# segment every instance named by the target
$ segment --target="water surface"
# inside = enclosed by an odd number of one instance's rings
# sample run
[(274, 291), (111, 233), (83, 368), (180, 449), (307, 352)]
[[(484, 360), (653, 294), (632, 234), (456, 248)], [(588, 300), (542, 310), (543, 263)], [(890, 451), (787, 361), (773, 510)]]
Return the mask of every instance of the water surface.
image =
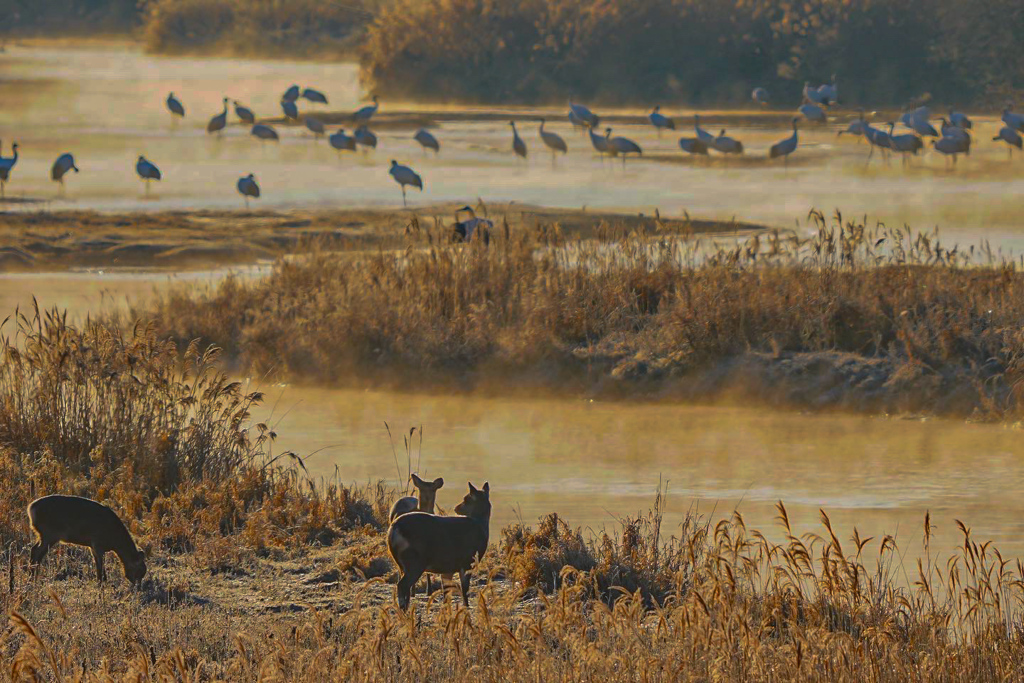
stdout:
[[(883, 165), (877, 155), (866, 165), (867, 146), (835, 134), (853, 114), (840, 109), (836, 124), (801, 129), (800, 147), (788, 169), (766, 160), (768, 146), (789, 134), (788, 117), (705, 111), (711, 131), (724, 127), (747, 146), (745, 158), (697, 160), (684, 156), (675, 143), (679, 135), (692, 136), (691, 109), (667, 105), (680, 130), (659, 137), (650, 126), (639, 123), (648, 110), (644, 102), (631, 110), (609, 112), (616, 133), (640, 142), (646, 157), (626, 164), (601, 162), (586, 139), (570, 129), (563, 108), (502, 110), (428, 106), (384, 101), (381, 116), (429, 112), (442, 147), (441, 156), (426, 155), (412, 139), (413, 128), (378, 129), (380, 144), (375, 153), (340, 156), (323, 140), (315, 141), (305, 127), (280, 127), (281, 143), (263, 145), (234, 122), (222, 137), (208, 136), (204, 127), (226, 96), (242, 100), (260, 116), (280, 116), (279, 95), (292, 83), (319, 88), (328, 94), (330, 106), (300, 103), (303, 112), (352, 111), (364, 102), (355, 64), (148, 56), (132, 45), (90, 46), (12, 46), (0, 58), (0, 140), (20, 142), (23, 155), (9, 187), (10, 196), (29, 204), (8, 204), (7, 208), (94, 208), (106, 210), (143, 210), (242, 207), (233, 183), (243, 174), (255, 173), (263, 188), (263, 207), (399, 207), (402, 195), (387, 173), (391, 158), (411, 165), (424, 177), (425, 191), (411, 193), (412, 206), (452, 201), (507, 201), (568, 208), (582, 207), (692, 215), (708, 218), (738, 219), (791, 228), (812, 206), (925, 229), (941, 226), (947, 239), (973, 243), (984, 237), (997, 246), (1019, 251), (1024, 243), (1020, 220), (1024, 191), (1024, 160), (1008, 160), (1006, 147), (990, 141), (1000, 125), (995, 117), (976, 114), (975, 151), (953, 168), (936, 152), (925, 153), (905, 169), (897, 160)], [(69, 178), (67, 197), (59, 200), (47, 172), (52, 161), (65, 150), (74, 152), (83, 173)], [(537, 136), (537, 119), (542, 116), (569, 142), (570, 154), (553, 162)], [(147, 196), (133, 169), (139, 153), (158, 164), (166, 177)], [(173, 124), (163, 102), (169, 90), (177, 92), (189, 111), (186, 120)], [(511, 153), (511, 132), (506, 119), (515, 119), (531, 153), (526, 162)], [(631, 123), (615, 123), (629, 113)]]

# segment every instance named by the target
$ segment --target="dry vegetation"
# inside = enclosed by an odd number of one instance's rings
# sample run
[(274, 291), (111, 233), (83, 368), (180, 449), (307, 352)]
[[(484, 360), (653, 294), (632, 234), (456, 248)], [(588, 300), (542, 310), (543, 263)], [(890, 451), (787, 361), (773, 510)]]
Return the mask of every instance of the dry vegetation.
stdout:
[(290, 0), (284, 3), (277, 0), (143, 0), (143, 36), (147, 49), (158, 52), (218, 52), (253, 57), (314, 58), (323, 59), (339, 58), (353, 53), (378, 3), (373, 0), (349, 0), (343, 3), (325, 2), (318, 0)]
[(686, 236), (685, 227), (662, 231), (659, 221), (626, 230), (600, 225), (593, 240), (565, 238), (557, 222), (496, 229), (490, 244), (449, 245), (447, 228), (410, 223), (407, 248), (354, 258), (322, 253), (277, 265), (269, 277), (256, 283), (228, 280), (212, 291), (176, 290), (136, 316), (155, 320), (158, 330), (185, 345), (195, 339), (223, 347), (230, 362), (245, 370), (334, 383), (403, 387), (432, 386), (513, 391), (518, 387), (617, 396), (646, 396), (706, 399), (741, 388), (746, 400), (879, 411), (915, 411), (1001, 420), (1019, 414), (1024, 280), (1013, 264), (983, 250), (951, 248), (932, 235), (814, 215), (819, 228), (810, 237), (765, 233), (719, 247), (711, 237)]
[(777, 103), (796, 102), (805, 78), (819, 84), (838, 72), (845, 102), (900, 104), (927, 92), (946, 101), (967, 102), (1010, 96), (1021, 91), (1024, 65), (1017, 46), (1024, 16), (1016, 0), (979, 0), (970, 4), (947, 0), (814, 0), (806, 3), (771, 0), (526, 0), (496, 3), (484, 0), (398, 0), (378, 13), (360, 49), (365, 86), (392, 97), (493, 102), (564, 102), (569, 96), (615, 103), (680, 103), (695, 104), (748, 103), (753, 86), (767, 86)]
[[(821, 534), (795, 538), (780, 502), (778, 543), (747, 527), (738, 513), (720, 521), (691, 517), (678, 529), (662, 528), (660, 498), (647, 516), (625, 520), (620, 534), (589, 539), (552, 514), (535, 529), (518, 523), (502, 531), (500, 545), (485, 558), (469, 612), (455, 601), (417, 598), (408, 616), (395, 610), (392, 588), (377, 577), (394, 578), (384, 554), (380, 523), (392, 492), (309, 481), (291, 456), (272, 457), (273, 432), (248, 418), (261, 396), (243, 391), (211, 366), (216, 354), (191, 345), (182, 353), (145, 326), (124, 332), (93, 322), (77, 329), (52, 312), (9, 320), (0, 360), (0, 443), (4, 495), (0, 499), (0, 536), (9, 572), (0, 599), (11, 618), (0, 639), (0, 667), (11, 680), (477, 680), (985, 680), (1018, 678), (1024, 649), (1020, 617), (1024, 570), (963, 530), (963, 545), (946, 559), (930, 548), (931, 520), (924, 519), (922, 562), (915, 568), (901, 565), (903, 552), (892, 537), (842, 540), (823, 512)], [(35, 584), (25, 574), (27, 531), (23, 508), (34, 494), (59, 491), (94, 496), (117, 508), (150, 555), (151, 574), (140, 591), (130, 590), (115, 570), (115, 584), (97, 592), (85, 552), (58, 552)]]

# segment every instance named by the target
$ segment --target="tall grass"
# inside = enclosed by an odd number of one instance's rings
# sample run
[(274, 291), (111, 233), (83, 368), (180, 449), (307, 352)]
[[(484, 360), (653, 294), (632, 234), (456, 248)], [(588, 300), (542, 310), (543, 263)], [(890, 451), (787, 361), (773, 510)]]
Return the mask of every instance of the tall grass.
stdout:
[(1017, 413), (1023, 342), (1017, 331), (1024, 316), (1023, 281), (1014, 264), (985, 251), (944, 246), (938, 236), (813, 214), (818, 227), (811, 237), (764, 232), (730, 247), (677, 234), (604, 228), (605, 240), (567, 241), (555, 224), (498, 235), (489, 244), (448, 245), (443, 228), (413, 227), (408, 248), (353, 260), (326, 253), (278, 264), (267, 279), (249, 284), (230, 279), (209, 293), (186, 289), (169, 293), (136, 316), (156, 320), (157, 329), (185, 344), (196, 338), (223, 347), (230, 362), (249, 370), (326, 382), (404, 386), (441, 385), (470, 388), (489, 384), (539, 386), (563, 391), (665, 393), (704, 399), (738, 381), (768, 400), (879, 410), (917, 410), (998, 418)]
[[(3, 658), (5, 666), (52, 679), (88, 672), (93, 680), (120, 680), (128, 672), (144, 680), (291, 680), (636, 680), (800, 680), (804, 681), (1017, 680), (1024, 651), (1021, 611), (1024, 588), (1022, 566), (1004, 559), (990, 543), (979, 543), (961, 523), (963, 543), (954, 553), (942, 557), (931, 548), (932, 521), (926, 516), (920, 531), (923, 558), (914, 569), (901, 565), (902, 550), (894, 537), (865, 538), (855, 529), (843, 540), (823, 510), (820, 532), (797, 537), (791, 530), (785, 505), (778, 503), (781, 541), (748, 526), (738, 512), (717, 522), (693, 517), (665, 544), (655, 510), (647, 526), (628, 525), (620, 536), (579, 546), (570, 528), (544, 520), (540, 530), (520, 529), (511, 534), (526, 542), (527, 549), (509, 549), (506, 564), (491, 564), (467, 611), (458, 600), (416, 597), (408, 614), (376, 597), (380, 578), (351, 588), (351, 604), (340, 610), (310, 609), (300, 617), (254, 614), (227, 638), (224, 629), (231, 613), (133, 605), (81, 604), (57, 610), (46, 597), (22, 604), (25, 614), (15, 611)], [(114, 626), (125, 612), (145, 628), (127, 633), (114, 645), (88, 636), (95, 629), (69, 629), (64, 626), (89, 617), (99, 626)], [(564, 560), (551, 566), (554, 586), (529, 579), (536, 557), (529, 547), (564, 553)], [(612, 565), (648, 584), (635, 587), (604, 570)], [(180, 641), (165, 641), (165, 633), (178, 631)]]
[(0, 341), (0, 469), (4, 482), (0, 506), (0, 539), (25, 541), (28, 533), (24, 510), (34, 495), (69, 493), (98, 498), (118, 509), (147, 544), (171, 550), (192, 550), (214, 538), (232, 536), (241, 547), (294, 547), (316, 539), (327, 542), (346, 529), (367, 524), (378, 525), (375, 508), (384, 508), (383, 493), (353, 491), (335, 481), (316, 484), (304, 476), (301, 459), (290, 453), (273, 454), (273, 427), (251, 421), (251, 411), (263, 399), (259, 391), (246, 391), (213, 365), (218, 350), (191, 345), (182, 353), (147, 325), (123, 331), (92, 321), (79, 328), (67, 323), (64, 313), (34, 310), (5, 320)]

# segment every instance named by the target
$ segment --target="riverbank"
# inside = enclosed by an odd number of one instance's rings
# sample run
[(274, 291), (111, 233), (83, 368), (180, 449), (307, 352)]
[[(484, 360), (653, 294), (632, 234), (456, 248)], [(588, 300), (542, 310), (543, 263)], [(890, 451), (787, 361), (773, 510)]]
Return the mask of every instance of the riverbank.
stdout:
[[(408, 244), (409, 235), (422, 229), (453, 224), (453, 214), (461, 205), (436, 205), (402, 211), (362, 209), (264, 211), (181, 211), (110, 213), (72, 210), (4, 213), (0, 231), (0, 273), (81, 268), (123, 268), (195, 270), (214, 266), (248, 264), (315, 252), (330, 253), (402, 248)], [(482, 215), (490, 215), (513, 231), (528, 230), (535, 225), (556, 225), (566, 239), (598, 240), (601, 232), (657, 228), (665, 232), (722, 235), (744, 234), (762, 229), (755, 225), (717, 221), (659, 218), (594, 211), (564, 210), (513, 204), (475, 205)]]

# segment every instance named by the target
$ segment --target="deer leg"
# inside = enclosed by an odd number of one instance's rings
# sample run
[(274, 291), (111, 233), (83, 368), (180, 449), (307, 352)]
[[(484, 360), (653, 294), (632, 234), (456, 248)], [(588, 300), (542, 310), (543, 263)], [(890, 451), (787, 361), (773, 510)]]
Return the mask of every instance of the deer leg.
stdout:
[(52, 544), (41, 539), (31, 547), (30, 556), (30, 566), (33, 576), (38, 576), (41, 569), (41, 564)]
[(407, 609), (412, 597), (413, 590), (417, 582), (423, 573), (423, 568), (417, 563), (412, 566), (408, 565), (399, 581), (397, 589), (399, 606), (403, 611)]
[(94, 545), (92, 546), (92, 550), (96, 566), (97, 576), (98, 582), (102, 584), (105, 582), (104, 562), (104, 554), (103, 550)]
[(468, 591), (469, 589), (471, 576), (469, 572), (463, 570), (459, 572), (461, 587), (463, 601), (465, 607), (469, 608), (468, 595)]

